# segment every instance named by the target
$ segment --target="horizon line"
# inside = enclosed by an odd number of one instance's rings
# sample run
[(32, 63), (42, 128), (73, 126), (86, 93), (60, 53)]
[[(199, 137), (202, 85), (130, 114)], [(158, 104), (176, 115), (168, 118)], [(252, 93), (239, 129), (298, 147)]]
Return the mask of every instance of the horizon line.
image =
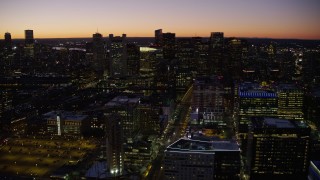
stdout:
[[(320, 41), (320, 38), (318, 39), (299, 38), (281, 38), (263, 37), (242, 37), (233, 36), (223, 37), (225, 38), (231, 38), (248, 39), (269, 39), (286, 40), (307, 40)], [(34, 38), (35, 40), (40, 39), (77, 39), (84, 38), (89, 39), (93, 37), (49, 37), (47, 38)], [(210, 38), (210, 36), (178, 36), (175, 38), (190, 38), (197, 37), (206, 38)], [(154, 38), (154, 36), (131, 36), (133, 37), (127, 36), (127, 38)], [(23, 40), (26, 38), (12, 38), (12, 40)], [(102, 38), (108, 38), (110, 37), (106, 36)], [(4, 40), (4, 38), (0, 38), (0, 40)]]

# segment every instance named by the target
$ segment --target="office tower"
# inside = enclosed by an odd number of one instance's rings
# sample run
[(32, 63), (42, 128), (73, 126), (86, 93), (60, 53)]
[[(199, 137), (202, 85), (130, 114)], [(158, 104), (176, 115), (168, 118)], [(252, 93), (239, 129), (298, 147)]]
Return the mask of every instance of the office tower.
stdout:
[(256, 116), (266, 117), (265, 116), (277, 117), (278, 105), (277, 101), (278, 99), (276, 91), (273, 85), (269, 85), (265, 83), (260, 84), (256, 83), (246, 82), (248, 83), (243, 83), (239, 85), (238, 95), (239, 101), (239, 133), (248, 133), (248, 124), (251, 117)]
[[(320, 60), (319, 62), (320, 56), (320, 52), (308, 51), (303, 53), (302, 62), (302, 76), (303, 82), (306, 87), (310, 89), (320, 84)], [(290, 65), (294, 64), (294, 61), (290, 61)]]
[(105, 53), (105, 49), (104, 45), (103, 38), (102, 34), (98, 33), (94, 33), (96, 34), (93, 34), (92, 49), (93, 55), (93, 59), (95, 70), (103, 73), (103, 72), (106, 68)]
[(132, 138), (134, 136), (138, 129), (137, 114), (137, 108), (140, 99), (136, 97), (118, 96), (109, 101), (105, 106), (107, 107), (105, 114), (110, 114), (115, 113), (119, 115), (121, 122), (121, 127), (123, 134), (124, 141), (128, 138)]
[(176, 46), (175, 48), (176, 44), (175, 33), (173, 33), (167, 32), (169, 33), (164, 33), (162, 34), (163, 40), (163, 58), (166, 59), (171, 60), (175, 58), (176, 50)]
[(140, 65), (140, 51), (139, 47), (135, 44), (131, 43), (128, 43), (127, 46), (127, 75), (130, 76), (135, 76), (139, 75)]
[(182, 180), (195, 179), (201, 180), (208, 179), (228, 179), (232, 180), (235, 179), (239, 179), (241, 162), (240, 161), (240, 151), (239, 147), (235, 142), (225, 141), (202, 141), (186, 139), (180, 139), (166, 148), (165, 152), (164, 163), (164, 171), (165, 179), (184, 179)]
[(162, 54), (162, 52), (160, 49), (147, 47), (140, 47), (140, 75), (144, 76), (153, 77), (155, 74), (157, 60), (162, 58), (160, 58), (157, 56), (160, 54)]
[(175, 74), (176, 88), (177, 92), (185, 93), (185, 91), (189, 88), (193, 81), (193, 77), (195, 76), (196, 72), (196, 68), (195, 64), (196, 60), (194, 57), (194, 47), (191, 38), (182, 38), (178, 40), (177, 45), (177, 59), (175, 67)]
[(155, 30), (155, 45), (158, 46), (162, 46), (163, 40), (163, 36), (162, 29), (157, 29), (159, 30)]
[(208, 63), (209, 55), (209, 43), (207, 42), (202, 42), (202, 38), (200, 37), (192, 37), (192, 43), (194, 47), (194, 57), (195, 61), (192, 63), (196, 70), (198, 76), (209, 76), (210, 74)]
[(34, 41), (33, 30), (25, 30), (25, 48), (24, 46), (25, 51), (25, 55), (28, 57), (29, 57), (33, 58), (34, 56)]
[(227, 71), (230, 72), (231, 77), (234, 79), (240, 79), (242, 73), (244, 61), (246, 61), (247, 57), (247, 43), (245, 40), (235, 39), (235, 38), (228, 41), (227, 49), (228, 51), (228, 58), (226, 61), (226, 67), (228, 68)]
[(210, 66), (210, 73), (215, 74), (222, 74), (223, 69), (222, 69), (224, 66), (224, 33), (222, 32), (212, 32), (210, 36), (209, 45), (209, 61), (208, 66)]
[(107, 122), (106, 125), (106, 141), (107, 165), (107, 169), (111, 174), (111, 176), (120, 176), (123, 174), (124, 168), (124, 160), (123, 141), (121, 120), (122, 118), (118, 114), (114, 113), (111, 114), (105, 117)]
[(152, 101), (146, 99), (142, 99), (140, 103), (137, 108), (137, 119), (139, 119), (138, 124), (139, 122), (139, 128), (141, 133), (145, 135), (157, 135), (161, 134), (162, 131), (161, 124), (159, 121), (159, 117), (160, 117), (159, 111), (160, 107), (155, 105), (153, 105)]
[(25, 44), (26, 46), (31, 45), (35, 44), (34, 43), (34, 41), (33, 30), (25, 30)]
[(208, 76), (204, 77), (200, 77), (195, 79), (193, 87), (192, 103), (191, 106), (192, 110), (191, 119), (193, 123), (201, 124), (205, 125), (214, 124), (220, 126), (227, 125), (223, 121), (223, 114), (225, 110), (224, 103), (224, 96), (226, 93), (224, 89), (223, 82), (223, 78), (219, 76), (213, 76), (209, 77)]
[(304, 93), (302, 88), (298, 88), (296, 84), (280, 84), (277, 86), (278, 106), (278, 117), (295, 120), (303, 120), (303, 105)]
[(121, 36), (113, 36), (113, 34), (110, 34), (109, 37), (109, 51), (110, 73), (111, 76), (126, 76), (127, 74), (127, 51), (126, 34), (124, 34), (120, 37)]
[(310, 132), (310, 128), (302, 121), (297, 121), (274, 118), (262, 117), (255, 118), (252, 118), (252, 125), (249, 131), (248, 138), (248, 159), (250, 171), (250, 179), (256, 180), (263, 179), (307, 179), (307, 176), (309, 164), (309, 154)]
[(9, 50), (11, 50), (12, 46), (12, 42), (11, 35), (9, 32), (6, 32), (4, 36), (5, 39), (4, 44), (5, 42), (5, 47)]

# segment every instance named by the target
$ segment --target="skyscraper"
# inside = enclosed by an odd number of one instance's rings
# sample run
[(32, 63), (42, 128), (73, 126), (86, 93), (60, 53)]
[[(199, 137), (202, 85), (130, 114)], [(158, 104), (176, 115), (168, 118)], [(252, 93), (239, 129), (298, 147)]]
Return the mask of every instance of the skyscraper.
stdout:
[(238, 93), (239, 99), (239, 133), (248, 133), (248, 124), (251, 117), (256, 116), (264, 117), (267, 116), (277, 117), (277, 113), (278, 107), (277, 100), (278, 100), (276, 91), (271, 85), (267, 85), (255, 83), (251, 83), (247, 82), (248, 83), (243, 83), (239, 85), (239, 95)]
[(98, 33), (94, 33), (96, 34), (93, 34), (93, 41), (92, 45), (93, 57), (94, 66), (96, 70), (103, 73), (106, 67), (105, 56), (105, 50), (104, 45), (103, 38), (102, 34)]
[(34, 41), (33, 30), (25, 30), (25, 44), (26, 46), (31, 45), (35, 44), (34, 43)]
[(221, 126), (225, 124), (223, 121), (223, 114), (225, 110), (224, 103), (225, 100), (224, 97), (226, 93), (223, 86), (222, 77), (213, 76), (211, 77), (204, 76), (206, 77), (200, 77), (195, 80), (194, 84), (192, 100), (192, 105), (191, 105), (193, 113), (192, 114), (192, 120), (198, 120), (198, 123), (206, 125), (213, 124)]
[(210, 37), (209, 44), (209, 58), (210, 58), (208, 66), (209, 64), (210, 66), (210, 73), (215, 74), (221, 74), (222, 72), (222, 68), (224, 67), (223, 63), (225, 62), (223, 61), (224, 55), (224, 33), (222, 32), (212, 32)]
[(157, 29), (159, 30), (155, 30), (155, 45), (158, 46), (162, 46), (163, 37), (162, 30), (162, 29)]
[(247, 153), (250, 170), (250, 179), (256, 180), (263, 179), (307, 179), (307, 175), (309, 164), (310, 129), (306, 124), (301, 121), (296, 121), (273, 118), (260, 117), (252, 119), (252, 125), (249, 132), (248, 139), (248, 153)]
[(139, 47), (136, 44), (130, 43), (128, 44), (127, 45), (127, 75), (131, 76), (134, 75), (139, 75), (140, 65), (140, 51)]
[(110, 70), (110, 75), (113, 76), (126, 76), (127, 74), (127, 51), (126, 34), (123, 34), (122, 37), (118, 36), (113, 36), (113, 34), (110, 34), (109, 37), (109, 50)]
[(140, 99), (136, 97), (118, 96), (117, 96), (107, 103), (106, 106), (108, 110), (109, 111), (105, 113), (115, 113), (119, 115), (121, 122), (121, 126), (123, 138), (124, 142), (126, 139), (124, 138), (132, 138), (136, 132), (138, 128), (138, 123), (136, 117), (136, 113), (138, 104)]
[(24, 49), (25, 51), (25, 55), (32, 58), (34, 57), (34, 41), (33, 30), (25, 30), (25, 45)]
[(107, 135), (106, 144), (107, 152), (106, 150), (107, 156), (107, 167), (112, 176), (120, 176), (123, 174), (124, 166), (124, 153), (122, 144), (123, 142), (122, 134), (121, 121), (121, 117), (117, 114), (111, 114), (106, 117), (107, 123), (106, 129)]
[(12, 45), (12, 43), (11, 34), (8, 32), (6, 32), (4, 36), (5, 38), (5, 46), (8, 50), (11, 49)]
[(163, 42), (162, 41), (163, 45), (163, 55), (164, 59), (166, 59), (171, 60), (175, 58), (176, 50), (176, 42), (175, 33), (173, 33), (167, 32), (169, 33), (164, 33), (162, 34), (163, 40), (162, 38)]
[(278, 96), (278, 116), (286, 119), (303, 120), (303, 105), (304, 93), (302, 89), (298, 87), (294, 84), (281, 84), (276, 88), (278, 88), (277, 92)]

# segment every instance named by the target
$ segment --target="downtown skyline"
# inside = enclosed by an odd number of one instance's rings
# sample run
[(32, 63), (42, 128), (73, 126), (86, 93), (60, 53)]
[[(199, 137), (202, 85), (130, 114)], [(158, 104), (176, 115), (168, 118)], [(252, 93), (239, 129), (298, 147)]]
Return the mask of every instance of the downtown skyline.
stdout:
[[(154, 29), (162, 29), (166, 32), (175, 32), (177, 37), (188, 37), (197, 36), (208, 37), (210, 32), (217, 31), (224, 32), (226, 37), (270, 38), (289, 39), (320, 39), (320, 25), (318, 22), (320, 2), (316, 0), (301, 1), (297, 0), (290, 0), (278, 1), (274, 0), (266, 1), (262, 1), (246, 0), (241, 2), (236, 0), (224, 1), (213, 1), (207, 0), (197, 1), (187, 0), (183, 1), (177, 0), (172, 1), (166, 0), (160, 2), (143, 0), (135, 1), (126, 0), (116, 1), (100, 1), (70, 0), (66, 2), (61, 0), (53, 1), (48, 1), (32, 0), (28, 1), (16, 0), (5, 0), (0, 2), (0, 33), (10, 32), (13, 39), (20, 39), (24, 38), (24, 30), (29, 29), (34, 29), (35, 38), (76, 38), (89, 37), (97, 31), (107, 37), (107, 35), (112, 33), (116, 35), (124, 33), (131, 37), (154, 37)], [(5, 37), (0, 36), (1, 40)]]

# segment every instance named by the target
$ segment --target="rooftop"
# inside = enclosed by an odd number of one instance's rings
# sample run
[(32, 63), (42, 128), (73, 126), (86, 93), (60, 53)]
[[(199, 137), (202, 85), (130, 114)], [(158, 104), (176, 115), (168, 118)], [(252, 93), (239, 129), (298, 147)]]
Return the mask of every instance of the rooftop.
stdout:
[(125, 104), (135, 104), (139, 103), (140, 99), (140, 98), (135, 97), (131, 98), (126, 96), (118, 96), (114, 98), (105, 105), (108, 106), (121, 106)]
[(278, 91), (289, 91), (287, 90), (293, 91), (291, 90), (297, 91), (301, 91), (302, 93), (302, 89), (297, 86), (296, 84), (290, 83), (291, 84), (287, 83), (281, 83), (283, 84), (279, 84), (277, 87)]
[(277, 97), (277, 95), (275, 91), (273, 86), (265, 83), (260, 84), (256, 83), (248, 82), (246, 82), (239, 85), (239, 95), (240, 97), (257, 98), (273, 98)]
[(226, 141), (203, 141), (187, 139), (183, 139), (181, 138), (172, 144), (167, 147), (167, 151), (180, 151), (199, 152), (207, 152), (226, 151), (240, 151), (239, 146), (236, 142)]
[(72, 112), (64, 111), (53, 111), (49, 112), (42, 115), (47, 119), (56, 119), (59, 114), (60, 116), (63, 120), (72, 120), (81, 121), (88, 117), (87, 115), (76, 114)]
[(267, 117), (257, 117), (252, 120), (253, 127), (258, 128), (307, 128), (309, 127), (305, 122), (301, 121), (281, 119), (277, 118)]

